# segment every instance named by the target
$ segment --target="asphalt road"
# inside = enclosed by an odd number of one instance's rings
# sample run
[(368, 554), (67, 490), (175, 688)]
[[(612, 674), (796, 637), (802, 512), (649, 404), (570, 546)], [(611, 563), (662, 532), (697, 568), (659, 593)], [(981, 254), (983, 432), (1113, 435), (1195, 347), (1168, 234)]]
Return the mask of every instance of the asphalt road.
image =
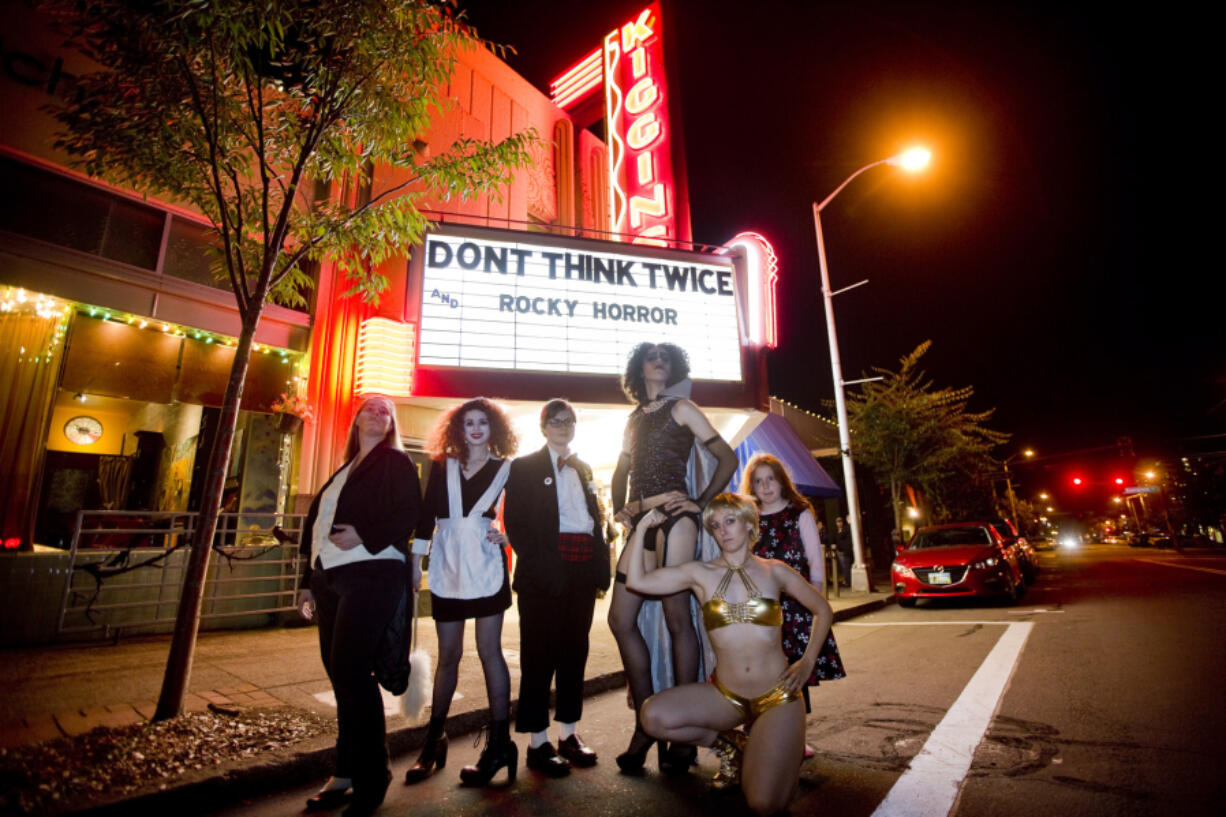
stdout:
[[(1226, 661), (1219, 634), (1226, 609), (1226, 554), (1134, 550), (1120, 546), (1087, 546), (1079, 550), (1042, 553), (1044, 569), (1026, 596), (1014, 607), (979, 602), (923, 603), (913, 609), (890, 608), (835, 627), (849, 677), (815, 689), (807, 734), (817, 756), (805, 762), (791, 813), (856, 817), (1036, 815), (1216, 815), (1226, 802), (1226, 711), (1221, 700)], [(453, 740), (447, 768), (422, 784), (408, 788), (400, 781), (412, 758), (399, 758), (383, 815), (441, 815), (738, 815), (746, 812), (739, 795), (711, 795), (705, 788), (716, 762), (704, 751), (697, 772), (678, 781), (652, 771), (640, 778), (618, 775), (613, 758), (629, 740), (633, 720), (621, 694), (610, 693), (590, 700), (581, 727), (582, 737), (600, 753), (601, 763), (561, 781), (546, 780), (522, 766), (516, 784), (475, 791), (458, 787), (458, 769), (478, 754), (470, 737)], [(225, 815), (297, 814), (311, 787), (237, 805)]]

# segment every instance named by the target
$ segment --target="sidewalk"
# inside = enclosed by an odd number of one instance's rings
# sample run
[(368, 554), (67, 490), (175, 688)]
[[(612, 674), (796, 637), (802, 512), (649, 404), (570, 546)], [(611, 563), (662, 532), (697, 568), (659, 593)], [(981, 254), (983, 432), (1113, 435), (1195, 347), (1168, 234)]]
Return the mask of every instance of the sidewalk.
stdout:
[[(58, 646), (6, 650), (0, 658), (0, 732), (0, 748), (16, 747), (66, 735), (75, 736), (97, 727), (136, 723), (152, 716), (164, 673), (170, 637), (159, 636), (127, 640), (116, 645)], [(187, 704), (189, 710), (202, 710), (209, 705), (266, 706), (291, 705), (333, 717), (335, 712), (331, 688), (320, 661), (315, 627), (300, 627), (206, 633), (199, 636)], [(176, 793), (198, 798), (211, 786), (225, 783), (228, 798), (233, 802), (236, 784), (254, 794), (262, 787), (279, 787), (326, 774), (332, 737), (301, 746), (246, 771), (216, 767), (213, 776), (186, 781), (154, 794), (159, 800)], [(471, 630), (468, 626), (457, 691), (448, 719), (448, 733), (456, 735), (479, 729), (489, 717), (484, 682)], [(586, 676), (586, 696), (624, 686), (622, 666), (614, 639), (606, 623), (609, 597), (597, 603)], [(414, 722), (402, 717), (389, 696), (388, 740), (394, 756), (418, 747), (424, 735), (426, 715)], [(890, 593), (843, 592), (830, 600), (837, 623), (880, 608), (893, 601)], [(514, 604), (504, 618), (503, 645), (511, 675), (512, 696), (517, 695), (519, 683), (518, 614)], [(432, 620), (422, 619), (419, 632), (421, 646), (433, 657), (437, 644)], [(879, 589), (889, 585), (876, 576)]]

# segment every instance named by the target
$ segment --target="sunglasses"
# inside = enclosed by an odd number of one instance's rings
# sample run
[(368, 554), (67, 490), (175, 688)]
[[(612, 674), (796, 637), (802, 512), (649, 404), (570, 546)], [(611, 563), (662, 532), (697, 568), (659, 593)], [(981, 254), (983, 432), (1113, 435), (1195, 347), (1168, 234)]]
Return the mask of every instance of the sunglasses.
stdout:
[(560, 428), (572, 426), (576, 424), (576, 420), (573, 418), (567, 418), (553, 417), (546, 422), (550, 427)]
[(657, 350), (652, 350), (647, 353), (645, 357), (645, 361), (652, 362), (658, 361), (667, 362), (671, 362), (671, 356), (667, 351)]

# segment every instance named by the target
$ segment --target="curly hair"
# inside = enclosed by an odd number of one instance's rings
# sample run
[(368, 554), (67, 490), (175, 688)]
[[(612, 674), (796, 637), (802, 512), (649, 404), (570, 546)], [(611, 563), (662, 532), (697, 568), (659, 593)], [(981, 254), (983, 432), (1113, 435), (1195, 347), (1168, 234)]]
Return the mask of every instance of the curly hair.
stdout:
[(494, 403), (485, 397), (478, 397), (467, 401), (444, 412), (436, 423), (429, 435), (427, 450), (431, 457), (440, 460), (447, 457), (466, 459), (468, 452), (468, 445), (464, 438), (463, 419), (466, 413), (473, 410), (481, 411), (488, 418), (490, 426), (489, 450), (494, 457), (503, 458), (514, 455), (518, 447), (518, 440), (505, 413)]
[(687, 353), (680, 347), (670, 343), (658, 343), (644, 342), (637, 345), (629, 355), (626, 368), (621, 380), (621, 388), (631, 402), (638, 404), (647, 403), (647, 392), (645, 379), (643, 375), (643, 366), (647, 353), (655, 347), (668, 352), (671, 363), (670, 377), (667, 386), (672, 386), (688, 377), (690, 373), (690, 366)]
[(718, 494), (703, 510), (702, 515), (703, 528), (709, 533), (714, 534), (715, 515), (723, 511), (732, 511), (738, 518), (749, 526), (749, 541), (751, 546), (756, 543), (759, 537), (759, 513), (756, 501), (751, 497), (729, 492)]
[(388, 447), (403, 451), (395, 405), (391, 399), (383, 395), (373, 394), (365, 397), (359, 404), (352, 418), (347, 437), (343, 460), (347, 461), (355, 457), (359, 449), (359, 431), (357, 425), (357, 417), (365, 407), (372, 402), (377, 400), (385, 402), (389, 408), (391, 421), (387, 432), (378, 445)]
[(744, 469), (739, 490), (741, 494), (752, 496), (760, 507), (761, 501), (753, 491), (753, 485), (754, 475), (759, 467), (766, 466), (771, 470), (780, 486), (782, 495), (789, 505), (812, 511), (812, 506), (808, 499), (799, 493), (781, 461), (774, 456), (766, 453), (759, 453), (754, 455)]

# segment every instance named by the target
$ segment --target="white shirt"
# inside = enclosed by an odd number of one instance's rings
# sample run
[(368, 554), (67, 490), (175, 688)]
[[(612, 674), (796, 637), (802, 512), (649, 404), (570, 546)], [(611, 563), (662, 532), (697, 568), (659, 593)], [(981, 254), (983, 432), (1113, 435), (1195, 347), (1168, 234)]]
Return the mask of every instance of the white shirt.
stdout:
[(568, 465), (558, 470), (558, 457), (565, 459), (570, 456), (567, 450), (560, 451), (547, 444), (555, 476), (556, 492), (558, 504), (560, 532), (590, 534), (593, 529), (593, 520), (588, 509), (579, 474), (576, 469)]
[(363, 545), (359, 545), (347, 550), (337, 547), (328, 537), (331, 531), (340, 494), (347, 481), (350, 465), (345, 465), (336, 475), (321, 496), (318, 512), (312, 531), (311, 548), (311, 565), (317, 557), (325, 570), (356, 562), (370, 560), (393, 560), (405, 562), (404, 554), (391, 545), (374, 555)]

